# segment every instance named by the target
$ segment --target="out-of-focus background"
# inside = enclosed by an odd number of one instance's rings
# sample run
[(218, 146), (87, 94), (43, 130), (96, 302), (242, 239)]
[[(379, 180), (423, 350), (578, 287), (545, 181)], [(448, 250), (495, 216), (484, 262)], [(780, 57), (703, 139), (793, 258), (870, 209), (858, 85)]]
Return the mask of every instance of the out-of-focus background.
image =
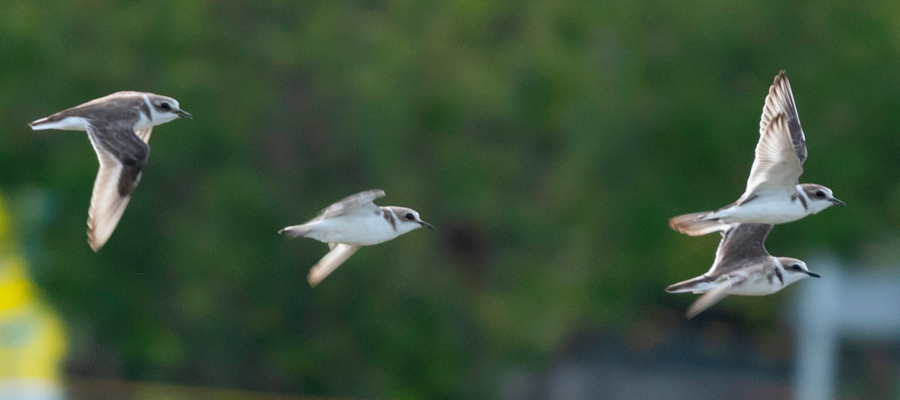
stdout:
[[(895, 398), (900, 389), (900, 347), (893, 279), (900, 261), (900, 139), (900, 10), (896, 1), (620, 2), (596, 1), (225, 1), (165, 0), (152, 2), (3, 0), (0, 4), (0, 257), (0, 392), (11, 398), (267, 399), (324, 398), (466, 399), (821, 398), (863, 399)], [(758, 137), (758, 118), (769, 86), (779, 69), (788, 70), (810, 151), (802, 181), (825, 184), (850, 205), (775, 228), (767, 244), (773, 254), (804, 259), (823, 279), (802, 281), (771, 297), (726, 299), (690, 322), (682, 315), (695, 296), (665, 294), (666, 285), (704, 273), (713, 259), (719, 235), (691, 238), (668, 230), (669, 216), (716, 208), (735, 200), (743, 191)], [(84, 132), (30, 131), (27, 122), (119, 90), (148, 91), (174, 97), (196, 117), (156, 127), (144, 177), (110, 242), (96, 255), (85, 242), (87, 210), (98, 163)], [(388, 192), (378, 204), (412, 206), (437, 227), (361, 250), (313, 291), (306, 282), (307, 269), (328, 251), (327, 246), (312, 240), (286, 240), (277, 229), (303, 222), (339, 198), (374, 187)], [(859, 296), (867, 294), (859, 308), (841, 308)]]

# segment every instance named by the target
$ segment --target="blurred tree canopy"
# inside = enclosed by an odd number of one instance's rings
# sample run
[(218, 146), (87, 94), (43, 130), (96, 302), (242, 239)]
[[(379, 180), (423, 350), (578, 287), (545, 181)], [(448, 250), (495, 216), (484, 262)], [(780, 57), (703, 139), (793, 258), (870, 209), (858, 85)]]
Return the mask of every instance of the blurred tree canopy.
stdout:
[[(151, 2), (2, 0), (0, 12), (0, 185), (6, 193), (44, 192), (42, 229), (22, 224), (21, 232), (41, 243), (30, 253), (38, 262), (31, 274), (69, 324), (70, 374), (337, 396), (409, 398), (481, 398), (498, 396), (505, 373), (538, 368), (579, 331), (627, 331), (665, 312), (680, 313), (691, 298), (665, 295), (665, 285), (703, 273), (711, 262), (718, 237), (688, 238), (668, 230), (667, 217), (726, 205), (740, 195), (752, 162), (760, 111), (771, 79), (782, 68), (790, 76), (811, 154), (801, 181), (825, 184), (851, 206), (777, 228), (768, 241), (772, 254), (803, 258), (825, 248), (849, 260), (872, 263), (897, 257), (900, 196), (896, 107), (900, 101), (900, 10), (897, 1), (623, 2), (595, 1), (228, 1), (164, 0)], [(83, 132), (29, 131), (27, 122), (118, 90), (149, 91), (174, 97), (196, 118), (157, 127), (143, 180), (110, 243), (97, 255), (85, 244), (85, 222), (97, 160)], [(285, 241), (276, 230), (308, 219), (335, 200), (374, 187), (388, 192), (381, 204), (411, 206), (438, 228), (362, 250), (313, 291), (304, 276), (328, 248), (311, 240)], [(728, 301), (716, 306), (768, 330), (788, 293), (768, 298)]]

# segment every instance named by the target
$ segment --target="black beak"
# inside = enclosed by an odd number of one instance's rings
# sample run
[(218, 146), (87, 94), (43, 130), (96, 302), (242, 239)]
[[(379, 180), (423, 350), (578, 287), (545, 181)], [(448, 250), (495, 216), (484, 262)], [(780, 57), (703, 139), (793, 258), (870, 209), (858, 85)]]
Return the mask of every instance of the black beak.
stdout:
[(811, 277), (817, 278), (821, 278), (821, 275), (811, 272), (807, 272), (809, 271), (805, 272)]
[(836, 198), (832, 198), (831, 201), (832, 203), (836, 205), (847, 206), (844, 202)]
[(426, 222), (422, 221), (418, 221), (422, 226), (428, 229), (434, 229), (433, 225), (430, 224)]
[(182, 118), (193, 119), (193, 115), (183, 110), (176, 110), (175, 112), (178, 116)]

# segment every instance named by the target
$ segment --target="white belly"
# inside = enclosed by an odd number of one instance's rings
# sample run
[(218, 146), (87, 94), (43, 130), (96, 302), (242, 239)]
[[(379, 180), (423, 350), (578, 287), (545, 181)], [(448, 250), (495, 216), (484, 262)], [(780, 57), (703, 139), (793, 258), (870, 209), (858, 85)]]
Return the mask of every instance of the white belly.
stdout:
[(737, 295), (757, 296), (768, 295), (779, 291), (786, 286), (776, 278), (771, 282), (764, 276), (739, 286), (733, 287), (729, 292), (730, 294)]
[[(743, 284), (734, 286), (726, 292), (732, 295), (738, 295), (759, 296), (771, 294), (780, 290), (787, 285), (782, 285), (780, 281), (776, 278), (770, 283), (765, 276), (761, 275), (760, 276), (751, 278), (752, 280)], [(714, 289), (718, 286), (727, 284), (723, 282), (713, 282), (705, 283), (697, 284), (691, 291), (693, 293), (704, 293)]]
[(378, 215), (364, 216), (354, 215), (332, 218), (316, 222), (311, 233), (307, 236), (327, 243), (331, 242), (355, 245), (372, 245), (384, 242), (395, 238), (404, 232), (396, 230), (385, 219)]
[(782, 197), (780, 196), (776, 198), (758, 198), (750, 201), (740, 206), (728, 208), (720, 211), (715, 214), (722, 222), (729, 223), (755, 223), (780, 224), (799, 220), (808, 214), (808, 210), (804, 208), (802, 202), (798, 199), (792, 201), (786, 196)]

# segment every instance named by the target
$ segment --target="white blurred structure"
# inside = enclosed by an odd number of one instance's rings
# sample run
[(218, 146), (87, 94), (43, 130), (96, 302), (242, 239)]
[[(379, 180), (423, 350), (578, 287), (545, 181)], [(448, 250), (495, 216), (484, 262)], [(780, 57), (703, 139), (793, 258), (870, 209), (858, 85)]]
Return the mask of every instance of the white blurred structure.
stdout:
[(830, 400), (836, 397), (839, 344), (846, 340), (877, 340), (894, 341), (900, 338), (900, 271), (851, 271), (840, 266), (835, 258), (827, 258), (808, 263), (813, 270), (822, 275), (822, 279), (806, 282), (801, 287), (794, 316), (796, 327), (795, 341), (798, 351), (796, 359), (796, 378), (794, 398), (798, 400)]
[(0, 399), (7, 400), (61, 400), (65, 399), (61, 385), (57, 383), (42, 379), (31, 379), (24, 378), (20, 379), (0, 379)]

